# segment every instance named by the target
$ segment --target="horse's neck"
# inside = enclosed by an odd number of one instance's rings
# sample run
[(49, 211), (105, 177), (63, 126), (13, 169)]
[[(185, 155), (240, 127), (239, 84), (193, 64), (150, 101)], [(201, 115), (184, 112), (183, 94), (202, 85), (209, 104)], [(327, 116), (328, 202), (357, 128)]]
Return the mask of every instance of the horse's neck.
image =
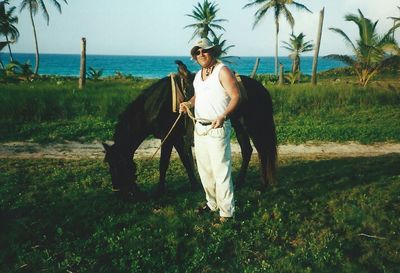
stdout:
[(132, 154), (132, 156), (140, 145), (146, 138), (149, 134), (147, 131), (147, 127), (141, 122), (142, 118), (140, 114), (130, 111), (123, 114), (123, 116), (117, 125), (116, 131), (114, 137), (114, 141), (117, 146), (125, 153)]

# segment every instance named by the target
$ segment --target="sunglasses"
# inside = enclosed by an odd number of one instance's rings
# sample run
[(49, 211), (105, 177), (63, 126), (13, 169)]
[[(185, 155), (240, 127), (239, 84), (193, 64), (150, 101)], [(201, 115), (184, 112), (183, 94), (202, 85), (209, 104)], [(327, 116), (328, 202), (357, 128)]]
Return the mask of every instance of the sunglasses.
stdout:
[(199, 56), (201, 54), (206, 54), (210, 52), (210, 49), (198, 49), (195, 53), (196, 56)]

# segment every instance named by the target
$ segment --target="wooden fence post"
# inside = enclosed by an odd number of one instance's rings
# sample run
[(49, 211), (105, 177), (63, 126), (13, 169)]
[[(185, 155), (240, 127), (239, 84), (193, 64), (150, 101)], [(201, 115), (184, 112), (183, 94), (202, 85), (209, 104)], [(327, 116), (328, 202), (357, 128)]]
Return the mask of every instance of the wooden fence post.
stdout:
[(86, 79), (86, 38), (82, 38), (81, 41), (81, 56), (80, 69), (79, 88), (79, 89), (83, 89), (85, 87)]
[(313, 62), (312, 67), (312, 72), (311, 83), (314, 85), (316, 85), (317, 81), (317, 75), (316, 77), (317, 72), (317, 68), (319, 52), (321, 39), (322, 35), (322, 31), (324, 16), (324, 8), (320, 11), (319, 24), (317, 38), (317, 43), (315, 47)]

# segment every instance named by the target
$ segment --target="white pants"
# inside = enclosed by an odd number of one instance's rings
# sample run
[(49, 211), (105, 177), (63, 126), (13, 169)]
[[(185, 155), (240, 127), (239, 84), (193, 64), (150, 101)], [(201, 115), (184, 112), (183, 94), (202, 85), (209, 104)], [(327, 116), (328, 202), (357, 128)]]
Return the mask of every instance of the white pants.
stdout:
[(195, 148), (195, 152), (198, 170), (205, 193), (208, 207), (212, 210), (216, 212), (219, 208), (220, 216), (225, 217), (232, 217), (234, 213), (234, 202), (233, 185), (231, 175), (232, 166), (231, 165), (231, 147), (230, 143), (231, 127), (230, 121), (226, 121), (222, 128), (211, 129), (206, 135), (201, 135), (209, 130), (211, 125), (206, 126), (196, 123), (194, 136)]

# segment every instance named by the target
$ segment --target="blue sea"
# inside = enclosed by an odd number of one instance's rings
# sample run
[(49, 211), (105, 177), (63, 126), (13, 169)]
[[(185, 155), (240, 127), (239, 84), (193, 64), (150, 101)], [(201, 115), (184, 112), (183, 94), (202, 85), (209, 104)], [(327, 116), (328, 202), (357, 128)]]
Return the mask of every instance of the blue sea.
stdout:
[[(175, 60), (182, 60), (192, 72), (199, 70), (199, 66), (187, 56), (133, 56), (111, 55), (87, 55), (87, 68), (92, 67), (97, 70), (103, 69), (103, 76), (108, 76), (113, 75), (118, 71), (124, 74), (128, 74), (139, 77), (150, 78), (161, 78), (166, 76), (170, 73), (176, 71), (176, 67)], [(80, 55), (76, 54), (40, 54), (40, 65), (39, 74), (70, 76), (78, 76), (80, 67)], [(236, 57), (231, 59), (232, 63), (227, 64), (235, 71), (244, 75), (250, 75), (257, 57)], [(260, 63), (257, 74), (274, 73), (274, 56), (270, 57), (260, 57)], [(344, 66), (343, 63), (333, 60), (319, 58), (318, 65), (318, 72)], [(303, 56), (301, 59), (301, 67), (302, 73), (311, 74), (313, 56)], [(35, 62), (35, 58), (34, 54), (14, 53), (14, 58), (22, 63), (29, 61), (33, 69)], [(284, 70), (291, 70), (291, 60), (287, 57), (280, 56), (279, 60), (284, 66)], [(9, 62), (9, 55), (4, 52), (0, 54), (1, 61), (5, 64)]]

